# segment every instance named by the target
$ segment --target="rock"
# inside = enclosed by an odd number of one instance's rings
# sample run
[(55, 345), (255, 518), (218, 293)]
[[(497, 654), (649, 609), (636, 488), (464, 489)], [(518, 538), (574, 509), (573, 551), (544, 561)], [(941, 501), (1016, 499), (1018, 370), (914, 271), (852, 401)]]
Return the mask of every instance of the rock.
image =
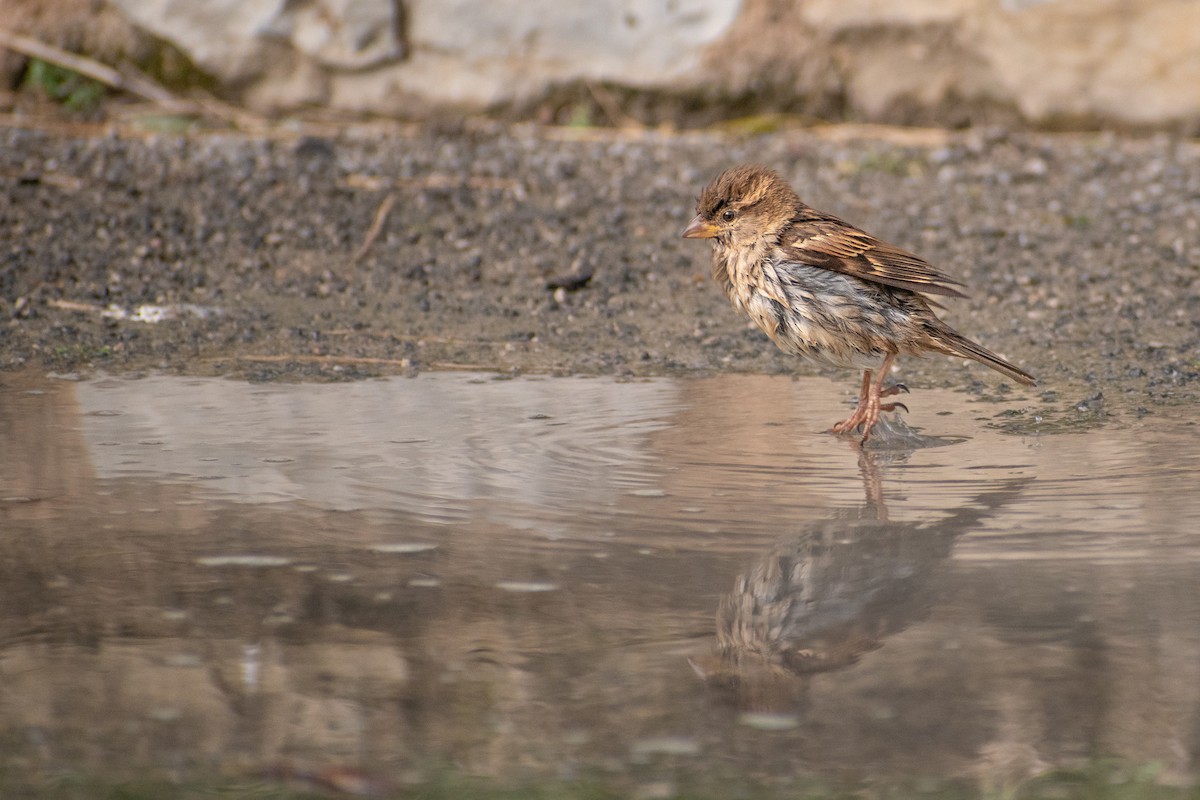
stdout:
[(440, 109), (478, 110), (537, 98), (565, 83), (587, 80), (672, 93), (700, 94), (714, 101), (747, 98), (761, 105), (835, 118), (908, 123), (967, 124), (996, 119), (1055, 125), (1107, 122), (1139, 126), (1200, 125), (1200, 5), (1186, 0), (869, 0), (599, 0), (578, 5), (545, 0), (263, 0), (109, 0), (135, 24), (175, 44), (252, 105), (273, 110), (320, 103), (344, 110), (413, 116)]
[(278, 17), (281, 24), (280, 34), (299, 50), (324, 66), (345, 70), (359, 70), (391, 63), (403, 56), (404, 50), (398, 36), (397, 4), (367, 0), (322, 0), (305, 4), (285, 4), (285, 12)]
[(267, 72), (267, 41), (261, 37), (268, 30), (282, 3), (271, 0), (219, 0), (198, 4), (190, 3), (185, 0), (110, 0), (136, 25), (178, 47), (198, 66), (226, 84), (233, 84), (257, 78)]
[[(397, 61), (405, 53), (398, 37), (397, 5), (387, 0), (311, 0), (293, 3), (282, 0), (211, 0), (200, 4), (184, 0), (109, 0), (136, 24), (180, 47), (200, 67), (229, 84), (273, 74), (270, 65), (280, 44), (320, 66), (334, 70), (360, 70)], [(291, 76), (288, 69), (275, 79), (288, 80)]]
[(791, 86), (810, 112), (883, 122), (980, 123), (980, 112), (1011, 113), (1024, 123), (1047, 124), (1113, 122), (1132, 125), (1200, 124), (1200, 5), (1182, 0), (922, 0), (902, 4), (878, 0), (812, 0), (798, 5), (782, 0), (749, 0), (722, 48), (741, 54), (738, 58), (710, 61), (709, 68), (725, 72), (721, 82), (732, 92), (761, 90), (764, 79), (778, 88)]
[(411, 0), (406, 6), (408, 60), (378, 73), (347, 74), (334, 77), (333, 104), (358, 111), (410, 112), (416, 107), (448, 105), (474, 109), (535, 97), (558, 84), (583, 78), (645, 88), (661, 88), (700, 70), (703, 47), (724, 33), (736, 15), (738, 0), (678, 0), (666, 3), (641, 0), (597, 0), (587, 3), (563, 3), (558, 0)]
[(1011, 97), (1025, 118), (1043, 122), (1065, 117), (1090, 117), (1143, 125), (1196, 119), (1200, 114), (1200, 5), (1174, 0), (1142, 0), (1128, 4), (1117, 0), (1061, 0), (1042, 4), (1027, 2), (1013, 11), (1005, 11), (1003, 5), (993, 10), (992, 25), (979, 21), (971, 25), (980, 33), (979, 50), (1005, 95)]

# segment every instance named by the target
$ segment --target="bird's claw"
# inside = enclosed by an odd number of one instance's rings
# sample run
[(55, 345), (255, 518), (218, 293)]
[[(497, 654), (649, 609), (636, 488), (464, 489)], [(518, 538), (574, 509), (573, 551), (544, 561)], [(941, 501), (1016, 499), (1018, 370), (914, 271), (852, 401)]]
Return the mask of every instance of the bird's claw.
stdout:
[(910, 413), (905, 403), (895, 402), (880, 406), (880, 411), (887, 412), (891, 412), (897, 409), (901, 409), (906, 413)]
[(910, 393), (909, 387), (902, 383), (896, 383), (880, 391), (880, 397), (895, 395), (901, 393)]

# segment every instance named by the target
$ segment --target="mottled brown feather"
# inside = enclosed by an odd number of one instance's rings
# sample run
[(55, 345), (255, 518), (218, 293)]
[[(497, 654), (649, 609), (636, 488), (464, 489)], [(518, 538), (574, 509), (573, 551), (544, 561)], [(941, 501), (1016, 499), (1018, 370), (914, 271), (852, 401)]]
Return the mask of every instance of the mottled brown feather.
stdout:
[(794, 260), (856, 277), (865, 280), (927, 294), (957, 297), (966, 297), (957, 287), (963, 284), (938, 270), (918, 256), (874, 237), (836, 217), (802, 205), (780, 238), (780, 246)]

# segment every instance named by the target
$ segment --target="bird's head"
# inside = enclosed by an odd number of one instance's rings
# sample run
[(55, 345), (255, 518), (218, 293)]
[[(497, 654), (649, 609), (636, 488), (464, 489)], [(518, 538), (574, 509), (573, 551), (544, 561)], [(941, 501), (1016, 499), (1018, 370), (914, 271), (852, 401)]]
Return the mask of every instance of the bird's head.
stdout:
[(799, 198), (791, 187), (773, 170), (759, 165), (744, 165), (727, 170), (716, 177), (700, 194), (697, 203), (697, 214), (681, 235), (685, 238), (713, 238), (727, 245), (750, 244), (761, 239), (775, 236), (787, 226), (800, 205)]

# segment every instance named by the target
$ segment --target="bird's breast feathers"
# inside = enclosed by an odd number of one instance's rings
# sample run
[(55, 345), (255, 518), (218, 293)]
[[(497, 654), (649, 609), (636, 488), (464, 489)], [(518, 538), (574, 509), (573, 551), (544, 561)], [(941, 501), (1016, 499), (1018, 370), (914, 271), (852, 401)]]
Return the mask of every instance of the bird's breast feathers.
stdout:
[(893, 307), (865, 308), (856, 296), (862, 291), (861, 283), (852, 277), (809, 265), (782, 259), (780, 253), (766, 247), (726, 251), (714, 260), (714, 273), (733, 306), (744, 313), (785, 352), (845, 366), (866, 364), (892, 350), (887, 343), (887, 336), (906, 321), (907, 312)]
[(752, 302), (759, 296), (787, 305), (788, 300), (766, 243), (753, 246), (727, 249), (719, 248), (714, 251), (714, 276), (722, 287), (733, 305), (740, 310), (749, 312)]

